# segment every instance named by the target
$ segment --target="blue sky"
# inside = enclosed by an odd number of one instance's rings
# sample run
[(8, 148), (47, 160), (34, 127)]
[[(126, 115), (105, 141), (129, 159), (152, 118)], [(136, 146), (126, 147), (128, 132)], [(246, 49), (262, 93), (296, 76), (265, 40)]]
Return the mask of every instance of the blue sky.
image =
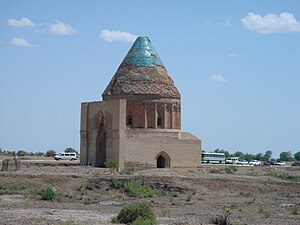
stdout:
[(79, 149), (80, 102), (101, 100), (102, 93), (131, 46), (136, 36), (149, 36), (159, 55), (182, 95), (182, 126), (184, 131), (189, 131), (201, 139), (205, 150), (220, 148), (233, 152), (240, 151), (255, 153), (272, 150), (275, 157), (282, 151), (300, 151), (300, 1), (265, 1), (259, 0), (231, 1), (157, 1), (86, 1), (30, 0), (24, 1), (0, 0), (0, 148), (8, 150), (46, 151), (50, 149), (61, 151), (70, 146)]

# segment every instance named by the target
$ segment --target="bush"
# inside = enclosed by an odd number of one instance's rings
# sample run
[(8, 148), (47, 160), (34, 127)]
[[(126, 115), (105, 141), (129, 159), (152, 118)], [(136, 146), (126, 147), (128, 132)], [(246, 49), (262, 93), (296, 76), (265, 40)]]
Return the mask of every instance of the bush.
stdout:
[(221, 225), (230, 225), (232, 224), (230, 220), (231, 210), (230, 208), (225, 208), (223, 214), (218, 216), (214, 219), (213, 218), (210, 222), (214, 224)]
[(136, 220), (131, 223), (131, 225), (152, 225), (153, 224), (151, 220), (150, 219), (146, 219), (144, 218), (138, 217)]
[(51, 187), (49, 187), (47, 188), (43, 190), (42, 190), (41, 194), (42, 200), (55, 200), (57, 198), (56, 194)]
[(117, 189), (122, 189), (130, 196), (142, 198), (153, 197), (155, 196), (155, 192), (152, 189), (152, 188), (146, 185), (140, 185), (137, 181), (133, 180), (123, 181), (115, 179), (113, 179), (111, 180), (112, 184), (112, 188), (113, 187)]
[(300, 205), (296, 204), (292, 206), (290, 210), (290, 211), (292, 215), (296, 215), (300, 214), (299, 210), (300, 212)]
[(128, 224), (143, 225), (155, 225), (156, 223), (156, 217), (151, 207), (146, 203), (134, 203), (124, 207), (120, 212), (117, 217), (117, 221), (120, 223)]
[(237, 167), (233, 165), (231, 165), (227, 167), (226, 166), (225, 171), (227, 173), (232, 173), (237, 171)]

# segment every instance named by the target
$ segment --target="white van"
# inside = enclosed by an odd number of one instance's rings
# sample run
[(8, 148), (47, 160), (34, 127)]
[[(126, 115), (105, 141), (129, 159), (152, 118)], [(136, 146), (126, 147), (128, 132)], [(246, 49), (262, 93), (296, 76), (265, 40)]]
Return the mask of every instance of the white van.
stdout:
[(240, 158), (241, 157), (232, 157), (230, 158), (226, 158), (226, 159), (225, 163), (228, 164), (237, 164), (237, 163)]
[(70, 152), (68, 153), (60, 153), (56, 155), (55, 155), (54, 159), (57, 160), (68, 160), (73, 161), (71, 160), (76, 160), (77, 156), (76, 153)]

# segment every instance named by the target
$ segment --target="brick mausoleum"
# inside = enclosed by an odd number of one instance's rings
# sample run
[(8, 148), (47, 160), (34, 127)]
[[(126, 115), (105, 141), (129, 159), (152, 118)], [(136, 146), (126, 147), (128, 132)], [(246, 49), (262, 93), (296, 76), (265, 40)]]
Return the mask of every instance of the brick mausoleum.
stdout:
[(80, 165), (91, 165), (99, 167), (104, 167), (109, 161), (116, 160), (120, 169), (131, 167), (155, 167), (159, 168), (170, 167), (195, 167), (200, 165), (201, 160), (201, 141), (196, 137), (189, 133), (181, 131), (181, 97), (179, 92), (150, 41), (148, 37), (138, 37), (124, 59), (102, 95), (103, 101), (85, 102), (81, 104), (80, 152)]

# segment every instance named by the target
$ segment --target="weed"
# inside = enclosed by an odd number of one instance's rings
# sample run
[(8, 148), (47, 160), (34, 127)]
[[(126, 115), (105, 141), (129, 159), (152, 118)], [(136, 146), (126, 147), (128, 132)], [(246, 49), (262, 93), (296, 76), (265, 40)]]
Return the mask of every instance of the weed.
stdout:
[(56, 194), (51, 187), (49, 187), (47, 188), (42, 190), (41, 193), (42, 200), (57, 200), (57, 196)]
[(30, 185), (26, 183), (21, 183), (20, 188), (21, 190), (25, 190), (30, 188)]
[(265, 209), (263, 205), (259, 205), (259, 207), (258, 212), (262, 214), (265, 218), (269, 218), (271, 216), (272, 212), (270, 210), (266, 209)]
[(130, 168), (131, 169), (125, 169), (120, 172), (121, 174), (132, 175), (134, 173), (134, 169)]
[(227, 167), (226, 166), (225, 171), (227, 173), (233, 173), (237, 171), (237, 167), (233, 165), (231, 165)]
[(300, 212), (300, 205), (298, 204), (294, 204), (296, 205), (293, 205), (290, 209), (291, 214), (294, 215), (299, 215), (300, 214), (299, 210)]
[(277, 177), (278, 176), (277, 172), (273, 171), (266, 171), (264, 175), (267, 176)]
[(73, 218), (70, 218), (68, 219), (61, 224), (63, 225), (76, 225), (76, 224)]
[(213, 168), (209, 168), (209, 172), (212, 173), (219, 173), (221, 171), (219, 169)]
[(87, 198), (84, 199), (84, 205), (89, 205), (93, 203), (92, 199), (91, 199), (87, 197)]
[(176, 192), (172, 192), (171, 195), (173, 197), (178, 197), (178, 193)]
[(123, 186), (123, 182), (121, 180), (115, 179), (113, 178), (111, 181), (112, 187), (118, 189), (122, 188)]
[(115, 159), (111, 159), (109, 160), (108, 160), (105, 162), (105, 166), (108, 168), (115, 168), (116, 169), (118, 165), (119, 161)]
[(133, 180), (123, 181), (115, 179), (111, 179), (112, 187), (113, 187), (117, 189), (122, 189), (130, 196), (142, 198), (153, 197), (155, 196), (155, 192), (152, 189), (152, 188), (146, 185), (140, 185), (137, 181)]
[(114, 216), (113, 218), (112, 216), (111, 223), (115, 224), (119, 223), (118, 220), (117, 216)]
[(295, 176), (287, 174), (285, 175), (280, 176), (280, 178), (284, 179), (284, 180), (296, 182), (300, 182), (300, 176)]
[(230, 208), (225, 208), (223, 214), (218, 216), (214, 219), (211, 219), (210, 223), (216, 224), (219, 225), (230, 225), (232, 224), (230, 220), (231, 210)]
[(186, 201), (189, 202), (191, 201), (192, 195), (193, 194), (188, 194)]
[(130, 224), (132, 225), (151, 225), (153, 224), (151, 220), (146, 218), (147, 219), (140, 217), (139, 217)]
[(155, 225), (156, 223), (156, 217), (152, 209), (148, 204), (144, 202), (145, 203), (134, 203), (124, 207), (120, 212), (117, 217), (117, 220), (119, 223), (141, 225)]
[(163, 217), (168, 216), (169, 218), (170, 214), (170, 208), (163, 208), (161, 212), (162, 216), (165, 216)]

